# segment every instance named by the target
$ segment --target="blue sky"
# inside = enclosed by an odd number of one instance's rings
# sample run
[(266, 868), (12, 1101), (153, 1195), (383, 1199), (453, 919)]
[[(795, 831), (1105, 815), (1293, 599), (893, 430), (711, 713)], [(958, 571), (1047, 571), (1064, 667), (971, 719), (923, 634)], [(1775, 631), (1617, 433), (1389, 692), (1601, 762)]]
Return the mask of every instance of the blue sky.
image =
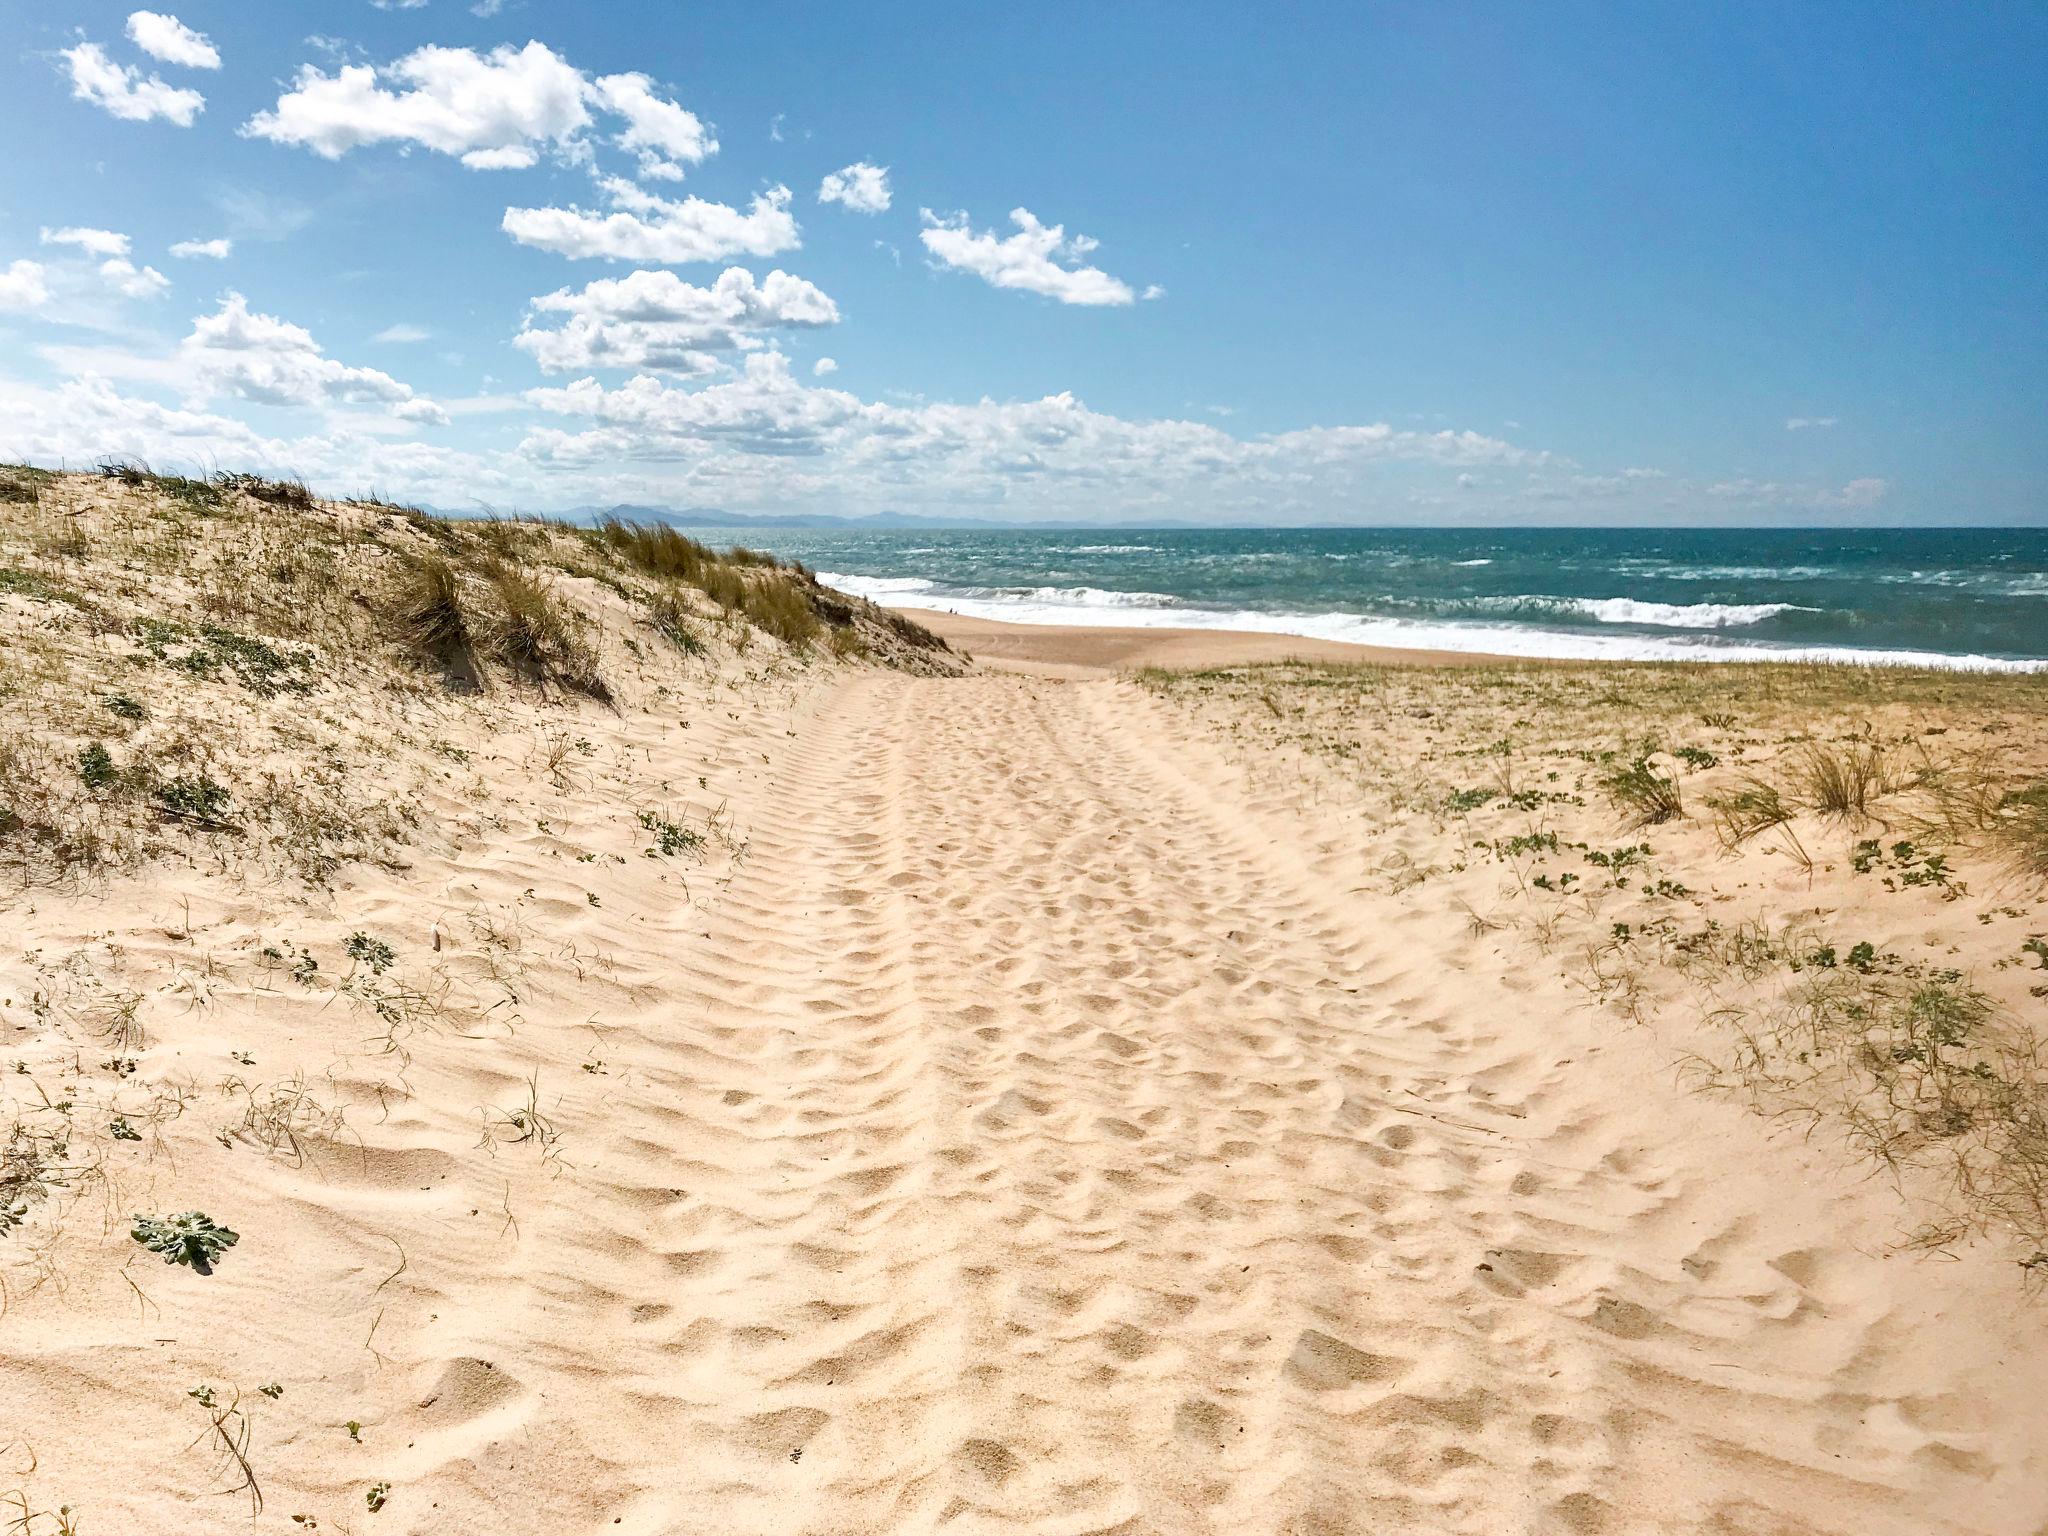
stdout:
[(1225, 522), (1558, 523), (2048, 522), (2048, 11), (2021, 6), (818, 6), (478, 3), (117, 6), (0, 4), (0, 455), (76, 461), (124, 451), (164, 466), (262, 467), (452, 508), (550, 509), (627, 500), (683, 507)]

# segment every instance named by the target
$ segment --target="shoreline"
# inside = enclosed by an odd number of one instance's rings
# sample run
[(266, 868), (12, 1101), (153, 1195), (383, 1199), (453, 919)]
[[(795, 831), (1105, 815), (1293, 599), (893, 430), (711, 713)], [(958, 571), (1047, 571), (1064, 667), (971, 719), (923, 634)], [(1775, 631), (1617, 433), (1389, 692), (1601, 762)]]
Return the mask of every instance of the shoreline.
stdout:
[(1112, 676), (1148, 667), (1203, 668), (1287, 661), (1301, 661), (1421, 667), (1517, 664), (1546, 665), (1546, 659), (1473, 652), (1382, 647), (1280, 633), (1222, 629), (1016, 623), (958, 614), (942, 609), (892, 607), (888, 610), (923, 626), (978, 663), (1050, 676), (1089, 677)]
[(1242, 665), (1291, 660), (1410, 667), (1534, 666), (1771, 666), (1857, 667), (1887, 671), (1951, 672), (1965, 675), (2027, 677), (2048, 674), (2048, 660), (1844, 650), (1824, 655), (1732, 649), (1722, 654), (1663, 656), (1570, 656), (1380, 645), (1307, 636), (1286, 631), (1128, 624), (1054, 624), (1001, 620), (875, 599), (887, 610), (933, 631), (976, 660), (1051, 675), (1108, 676), (1152, 666), (1190, 668)]

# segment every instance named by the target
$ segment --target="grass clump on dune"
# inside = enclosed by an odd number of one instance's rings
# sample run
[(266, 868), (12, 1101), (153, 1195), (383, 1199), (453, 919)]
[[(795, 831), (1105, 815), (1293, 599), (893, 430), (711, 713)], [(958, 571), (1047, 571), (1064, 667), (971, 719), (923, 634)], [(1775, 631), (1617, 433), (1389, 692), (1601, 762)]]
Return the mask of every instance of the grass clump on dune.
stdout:
[(1656, 772), (1645, 752), (1634, 757), (1625, 767), (1610, 774), (1603, 781), (1603, 788), (1614, 803), (1631, 814), (1634, 826), (1657, 825), (1676, 819), (1683, 814), (1682, 796), (1676, 780)]
[(1884, 750), (1873, 740), (1833, 749), (1814, 740), (1805, 743), (1792, 764), (1792, 777), (1806, 804), (1823, 815), (1859, 821), (1869, 819), (1872, 801), (1889, 792), (1893, 786), (1888, 775)]
[(502, 660), (535, 682), (554, 683), (608, 703), (613, 693), (598, 670), (596, 655), (585, 635), (589, 621), (563, 603), (550, 583), (523, 569), (500, 565), (490, 573), (491, 587), (500, 609), (495, 646)]

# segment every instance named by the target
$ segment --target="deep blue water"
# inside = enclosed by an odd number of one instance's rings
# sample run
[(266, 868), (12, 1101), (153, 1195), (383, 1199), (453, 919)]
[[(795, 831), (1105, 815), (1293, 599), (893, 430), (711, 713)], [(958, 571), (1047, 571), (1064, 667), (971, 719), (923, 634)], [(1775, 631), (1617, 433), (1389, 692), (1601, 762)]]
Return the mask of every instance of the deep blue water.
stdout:
[[(1543, 656), (1736, 659), (1766, 655), (2001, 664), (2048, 659), (2048, 530), (1229, 530), (949, 531), (748, 529), (745, 540), (809, 564), (836, 585), (900, 606), (940, 608), (1021, 622), (1252, 628), (1380, 644)], [(703, 530), (707, 542), (732, 542), (735, 531)]]

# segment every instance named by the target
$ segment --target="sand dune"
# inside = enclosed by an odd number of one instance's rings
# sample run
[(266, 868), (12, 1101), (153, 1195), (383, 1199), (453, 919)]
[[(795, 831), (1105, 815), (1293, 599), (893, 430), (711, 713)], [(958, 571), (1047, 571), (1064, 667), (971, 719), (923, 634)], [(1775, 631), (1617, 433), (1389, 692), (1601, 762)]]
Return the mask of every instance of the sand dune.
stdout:
[[(1648, 1532), (2037, 1533), (2048, 1516), (2048, 1331), (2005, 1262), (1970, 1250), (1949, 1263), (1890, 1251), (1891, 1191), (1738, 1108), (1683, 1091), (1653, 1033), (1620, 1029), (1540, 968), (1507, 968), (1459, 914), (1366, 889), (1367, 849), (1328, 840), (1298, 787), (1267, 779), (1132, 683), (812, 666), (753, 680), (723, 663), (612, 710), (511, 699), (442, 713), (448, 772), (421, 791), (422, 839), (397, 863), (345, 867), (329, 892), (298, 892), (198, 862), (10, 900), (0, 1029), (37, 1080), (149, 1129), (100, 1153), (111, 1179), (12, 1235), (0, 1352), (5, 1478), (43, 1533), (69, 1503), (83, 1532), (251, 1528), (460, 1532)], [(127, 1238), (129, 1211), (201, 1208), (241, 1234), (211, 1276), (157, 1263)], [(661, 856), (632, 807), (662, 803), (719, 831), (697, 864)], [(144, 1036), (132, 1081), (97, 1066), (123, 1008)], [(580, 743), (551, 766), (535, 741), (556, 730)], [(254, 1521), (237, 1452), (263, 1491)]]

